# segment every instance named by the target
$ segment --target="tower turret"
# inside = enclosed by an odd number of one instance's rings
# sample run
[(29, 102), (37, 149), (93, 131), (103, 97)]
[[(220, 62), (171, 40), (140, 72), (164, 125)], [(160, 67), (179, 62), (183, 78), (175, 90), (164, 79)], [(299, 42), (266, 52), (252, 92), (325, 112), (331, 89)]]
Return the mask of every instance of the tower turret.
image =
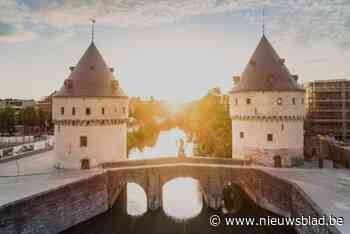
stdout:
[(94, 167), (106, 162), (111, 162), (123, 160), (127, 159), (127, 132), (128, 104), (128, 97), (121, 88), (118, 81), (114, 79), (113, 72), (115, 70), (108, 67), (93, 41), (90, 45), (75, 67), (70, 67), (71, 72), (61, 88), (53, 97), (53, 119), (55, 126), (55, 147), (57, 162), (60, 167), (69, 168), (85, 168)]
[(303, 130), (304, 108), (304, 91), (301, 86), (297, 83), (297, 79), (289, 71), (285, 64), (285, 60), (280, 58), (264, 34), (257, 47), (249, 61), (239, 80), (236, 79), (235, 84), (231, 92), (230, 109), (230, 113), (232, 120), (233, 158), (248, 158), (263, 164), (272, 166), (276, 161), (280, 160), (284, 166), (290, 166), (301, 159), (303, 154)]

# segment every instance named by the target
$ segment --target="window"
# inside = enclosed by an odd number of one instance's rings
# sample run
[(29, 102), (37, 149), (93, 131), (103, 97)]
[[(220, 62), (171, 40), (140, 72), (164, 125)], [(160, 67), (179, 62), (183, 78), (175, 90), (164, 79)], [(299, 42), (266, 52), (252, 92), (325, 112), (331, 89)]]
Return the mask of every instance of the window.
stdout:
[(75, 107), (73, 107), (72, 110), (72, 115), (74, 116), (76, 112)]
[(273, 134), (267, 134), (267, 141), (272, 142), (273, 140)]
[(284, 129), (284, 124), (282, 122), (281, 127), (281, 131), (285, 130)]
[(235, 98), (235, 104), (238, 105), (238, 98)]
[(296, 105), (296, 98), (292, 98), (292, 104), (295, 105)]
[(301, 104), (304, 104), (304, 98), (301, 99)]
[(280, 105), (282, 105), (282, 98), (280, 96), (277, 100), (277, 104)]
[(61, 107), (61, 115), (64, 115), (64, 107)]
[(244, 138), (244, 132), (240, 132), (240, 138)]
[(123, 107), (123, 114), (127, 113), (126, 112), (126, 107)]
[(247, 105), (251, 104), (251, 99), (249, 98), (246, 99), (246, 104), (249, 104)]
[(102, 115), (106, 114), (105, 113), (105, 108), (103, 106), (101, 110)]
[(80, 147), (87, 147), (87, 143), (88, 145), (87, 140), (87, 136), (80, 136)]
[(86, 115), (90, 115), (91, 113), (91, 109), (90, 108), (86, 108)]

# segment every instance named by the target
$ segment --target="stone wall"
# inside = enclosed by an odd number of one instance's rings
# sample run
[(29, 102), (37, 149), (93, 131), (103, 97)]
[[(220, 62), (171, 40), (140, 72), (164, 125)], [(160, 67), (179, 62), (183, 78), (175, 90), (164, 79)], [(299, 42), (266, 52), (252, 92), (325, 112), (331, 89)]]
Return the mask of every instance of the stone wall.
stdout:
[[(261, 207), (286, 217), (319, 217), (317, 218), (328, 217), (311, 199), (298, 185), (280, 178), (276, 177), (258, 169), (254, 169), (254, 170), (245, 174), (245, 179), (241, 182), (241, 186), (251, 198), (253, 200)], [(295, 226), (295, 228), (299, 234), (340, 234), (336, 227), (323, 225), (325, 226)]]
[[(230, 182), (238, 185), (261, 207), (284, 216), (298, 217), (302, 216), (321, 217), (326, 216), (323, 212), (298, 185), (270, 174), (262, 169), (258, 168), (231, 166), (216, 166), (185, 164), (156, 166), (112, 168), (98, 175), (32, 196), (7, 205), (0, 208), (0, 233), (12, 234), (23, 233), (36, 233), (45, 234), (57, 233), (102, 213), (106, 211), (113, 205), (124, 185), (128, 182), (138, 183), (146, 192), (149, 210), (161, 209), (162, 203), (162, 186), (169, 181), (178, 177), (191, 177), (197, 179), (201, 185), (206, 204), (213, 209), (218, 209), (221, 205), (223, 188)], [(341, 233), (333, 226), (298, 226), (296, 228), (300, 234), (336, 234)]]
[(39, 194), (34, 195), (7, 205), (0, 208), (0, 233), (13, 234), (22, 234), (31, 233), (49, 234), (57, 233), (77, 224), (89, 219), (104, 212), (108, 209), (107, 178), (106, 172), (77, 182), (76, 182)]

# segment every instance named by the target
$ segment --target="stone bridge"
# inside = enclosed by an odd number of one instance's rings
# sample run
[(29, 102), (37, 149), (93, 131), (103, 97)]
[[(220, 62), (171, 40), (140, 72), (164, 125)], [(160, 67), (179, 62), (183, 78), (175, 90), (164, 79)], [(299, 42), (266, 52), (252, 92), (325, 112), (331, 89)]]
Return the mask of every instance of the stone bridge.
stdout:
[(195, 179), (199, 182), (204, 199), (207, 206), (213, 209), (220, 209), (223, 198), (223, 190), (229, 183), (237, 185), (245, 191), (253, 201), (274, 212), (282, 215), (289, 216), (292, 208), (290, 193), (293, 188), (289, 183), (283, 183), (279, 179), (257, 169), (249, 167), (250, 161), (226, 159), (194, 158), (179, 159), (175, 158), (163, 158), (161, 159), (138, 160), (116, 163), (104, 164), (103, 167), (108, 170), (109, 206), (113, 206), (121, 192), (127, 183), (135, 183), (141, 186), (146, 193), (149, 210), (156, 210), (162, 206), (162, 189), (165, 184), (173, 179), (181, 177), (187, 177)]
[[(299, 186), (289, 181), (277, 177), (265, 172), (262, 168), (250, 166), (250, 161), (226, 159), (196, 158), (187, 158), (183, 159), (173, 158), (156, 158), (158, 159), (138, 160), (133, 160), (116, 163), (110, 163), (102, 165), (107, 171), (108, 175), (108, 195), (109, 207), (112, 207), (126, 184), (131, 182), (140, 185), (146, 193), (149, 210), (156, 210), (162, 207), (162, 187), (170, 180), (181, 177), (189, 177), (195, 179), (199, 182), (204, 199), (205, 204), (212, 209), (219, 209), (222, 204), (224, 187), (230, 182), (237, 185), (259, 206), (280, 215), (288, 217), (308, 217), (321, 217), (325, 215), (323, 211), (319, 208)], [(299, 233), (340, 233), (334, 226), (297, 226), (296, 228)]]
[[(139, 184), (144, 190), (147, 197), (149, 210), (155, 210), (162, 207), (162, 187), (170, 180), (180, 177), (190, 177), (199, 181), (203, 195), (205, 205), (217, 210), (221, 205), (224, 187), (230, 182), (237, 185), (258, 205), (263, 208), (284, 216), (301, 217), (321, 217), (325, 216), (324, 212), (319, 208), (299, 186), (292, 182), (282, 179), (271, 174), (263, 168), (250, 166), (248, 161), (237, 161), (230, 159), (191, 158), (180, 159), (174, 158), (160, 158), (162, 159), (136, 160), (101, 165), (104, 169), (99, 169), (78, 173), (86, 173), (88, 176), (61, 185), (24, 198), (0, 207), (0, 233), (57, 233), (102, 213), (112, 207), (118, 197), (126, 193), (121, 193), (126, 183), (131, 182)], [(296, 226), (298, 233), (321, 234), (332, 233), (336, 234), (340, 233), (336, 227), (327, 225), (311, 226)], [(71, 177), (76, 177), (78, 172), (70, 171), (55, 176), (64, 180)]]

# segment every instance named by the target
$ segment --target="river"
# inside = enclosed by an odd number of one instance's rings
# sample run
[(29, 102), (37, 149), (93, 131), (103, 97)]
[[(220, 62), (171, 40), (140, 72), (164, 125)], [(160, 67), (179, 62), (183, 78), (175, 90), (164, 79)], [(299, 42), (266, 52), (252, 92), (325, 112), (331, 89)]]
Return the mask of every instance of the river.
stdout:
[[(147, 210), (147, 197), (141, 186), (134, 183), (128, 183), (122, 194), (119, 198), (114, 207), (107, 212), (94, 218), (69, 229), (63, 234), (115, 234), (123, 233), (134, 234), (181, 233), (238, 233), (250, 233), (255, 234), (276, 233), (293, 234), (297, 233), (291, 228), (287, 227), (250, 227), (242, 226), (226, 227), (222, 225), (218, 227), (211, 227), (209, 224), (209, 217), (214, 214), (222, 215), (220, 211), (214, 211), (205, 206), (202, 195), (200, 186), (197, 180), (190, 178), (176, 178), (166, 183), (163, 187), (163, 199), (162, 208), (154, 212)], [(147, 147), (141, 152), (135, 149), (129, 153), (129, 160), (143, 159), (161, 157), (176, 157), (178, 152), (178, 143), (180, 138), (186, 139), (184, 132), (179, 129), (175, 128), (160, 133), (156, 143), (153, 147)], [(236, 215), (244, 217), (277, 216), (258, 207), (246, 195), (243, 200), (244, 205)], [(186, 142), (185, 147), (185, 155), (192, 155), (192, 144)]]

